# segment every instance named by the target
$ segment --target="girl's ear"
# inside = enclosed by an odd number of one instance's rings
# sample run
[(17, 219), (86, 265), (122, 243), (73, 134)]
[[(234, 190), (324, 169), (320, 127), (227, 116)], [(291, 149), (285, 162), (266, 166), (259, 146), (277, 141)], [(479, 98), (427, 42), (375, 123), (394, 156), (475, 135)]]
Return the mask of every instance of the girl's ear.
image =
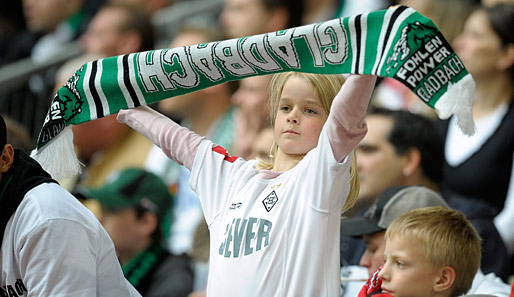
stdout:
[(433, 290), (438, 293), (446, 291), (450, 289), (453, 285), (455, 281), (456, 275), (455, 270), (451, 267), (449, 266), (445, 266), (438, 271), (440, 272), (436, 276), (434, 285)]

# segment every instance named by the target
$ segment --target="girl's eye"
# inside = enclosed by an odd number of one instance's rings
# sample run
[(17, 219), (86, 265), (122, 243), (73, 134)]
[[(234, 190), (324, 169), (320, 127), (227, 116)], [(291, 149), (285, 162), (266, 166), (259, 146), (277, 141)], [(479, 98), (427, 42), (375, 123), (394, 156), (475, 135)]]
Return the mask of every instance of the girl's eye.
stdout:
[(404, 266), (402, 262), (398, 261), (397, 260), (396, 265), (400, 268), (402, 268)]
[(316, 114), (317, 112), (315, 110), (308, 108), (305, 110), (306, 113), (311, 114)]
[(290, 109), (290, 107), (288, 106), (282, 106), (280, 109), (280, 110), (285, 111), (289, 111)]

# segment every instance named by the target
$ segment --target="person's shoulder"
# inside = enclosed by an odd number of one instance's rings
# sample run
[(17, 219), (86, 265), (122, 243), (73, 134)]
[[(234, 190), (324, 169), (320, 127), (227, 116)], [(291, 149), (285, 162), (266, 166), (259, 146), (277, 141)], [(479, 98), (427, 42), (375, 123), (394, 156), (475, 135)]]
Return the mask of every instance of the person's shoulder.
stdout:
[(56, 183), (44, 183), (35, 187), (27, 192), (20, 206), (20, 210), (23, 210), (31, 216), (40, 220), (51, 220), (62, 219), (78, 221), (85, 224), (97, 222), (96, 217), (71, 194), (65, 189)]

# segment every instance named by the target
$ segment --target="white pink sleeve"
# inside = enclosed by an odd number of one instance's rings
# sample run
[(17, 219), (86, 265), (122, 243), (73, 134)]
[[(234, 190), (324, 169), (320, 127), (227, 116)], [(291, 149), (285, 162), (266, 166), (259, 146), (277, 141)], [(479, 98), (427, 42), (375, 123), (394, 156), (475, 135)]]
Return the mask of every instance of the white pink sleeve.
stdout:
[(363, 138), (367, 131), (367, 127), (364, 119), (366, 112), (374, 87), (376, 80), (376, 76), (366, 75), (351, 75), (346, 80), (341, 89), (334, 99), (332, 104), (330, 113), (326, 125), (327, 133), (335, 159), (341, 163), (345, 158)]
[(126, 124), (149, 139), (163, 151), (170, 159), (191, 170), (194, 160), (200, 144), (204, 137), (200, 136), (188, 129), (181, 126), (165, 116), (146, 106), (141, 106), (136, 108), (118, 111), (117, 120), (122, 123)]

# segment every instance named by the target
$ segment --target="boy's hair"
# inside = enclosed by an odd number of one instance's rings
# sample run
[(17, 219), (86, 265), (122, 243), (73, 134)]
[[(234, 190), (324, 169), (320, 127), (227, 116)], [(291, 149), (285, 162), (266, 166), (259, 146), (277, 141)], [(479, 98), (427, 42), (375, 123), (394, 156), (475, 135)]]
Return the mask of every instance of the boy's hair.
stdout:
[(422, 251), (429, 265), (433, 269), (438, 269), (448, 265), (455, 270), (456, 277), (454, 282), (451, 296), (459, 296), (466, 293), (470, 288), (475, 275), (479, 267), (481, 258), (480, 241), (480, 237), (475, 229), (467, 219), (463, 213), (455, 210), (439, 206), (435, 206), (411, 210), (397, 217), (386, 230), (385, 240), (397, 236), (412, 236), (419, 241), (422, 247)]
[[(275, 118), (278, 112), (280, 99), (284, 85), (292, 77), (298, 77), (305, 80), (306, 83), (309, 83), (320, 100), (321, 105), (328, 114), (333, 100), (345, 82), (345, 78), (341, 75), (329, 75), (294, 72), (286, 72), (273, 75), (270, 82), (269, 89), (270, 89), (269, 104), (270, 111), (269, 120), (273, 127), (275, 124)], [(358, 176), (356, 164), (356, 156), (354, 151), (350, 172), (350, 190), (343, 209), (343, 212), (352, 207), (356, 200), (358, 195), (360, 186)], [(258, 169), (272, 169), (274, 158), (278, 149), (278, 145), (274, 142), (270, 152), (270, 161), (257, 158), (258, 161), (256, 167)]]

